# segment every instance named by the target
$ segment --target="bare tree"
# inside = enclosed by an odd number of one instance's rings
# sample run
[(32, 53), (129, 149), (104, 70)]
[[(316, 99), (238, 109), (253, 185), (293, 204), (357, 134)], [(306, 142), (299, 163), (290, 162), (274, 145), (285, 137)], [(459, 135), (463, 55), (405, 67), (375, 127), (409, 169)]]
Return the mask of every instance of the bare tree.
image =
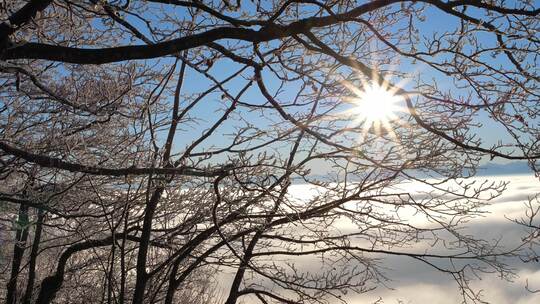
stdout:
[[(504, 191), (506, 185), (472, 179), (482, 161), (497, 159), (525, 161), (536, 174), (540, 155), (538, 54), (540, 45), (538, 7), (530, 0), (456, 1), (428, 0), (321, 1), (23, 0), (2, 2), (0, 32), (0, 179), (2, 238), (12, 246), (3, 248), (2, 282), (5, 303), (178, 303), (189, 302), (234, 304), (240, 301), (299, 303), (323, 303), (344, 301), (346, 292), (366, 293), (383, 285), (386, 279), (383, 256), (404, 256), (454, 278), (465, 302), (482, 301), (469, 282), (484, 272), (495, 272), (508, 279), (513, 274), (505, 259), (523, 254), (524, 246), (509, 249), (460, 232), (463, 222), (482, 213), (482, 208)], [(538, 227), (533, 224), (535, 213), (519, 223), (535, 229), (523, 242), (532, 248), (538, 244)], [(423, 193), (402, 187), (407, 180), (423, 185)], [(309, 191), (294, 192), (299, 182)], [(413, 214), (421, 223), (407, 219), (403, 214)], [(537, 258), (532, 249), (528, 258)]]

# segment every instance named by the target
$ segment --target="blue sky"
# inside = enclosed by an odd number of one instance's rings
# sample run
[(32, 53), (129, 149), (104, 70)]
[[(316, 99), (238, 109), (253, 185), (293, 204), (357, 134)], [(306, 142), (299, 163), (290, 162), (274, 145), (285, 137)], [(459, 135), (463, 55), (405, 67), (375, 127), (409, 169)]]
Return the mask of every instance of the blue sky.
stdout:
[[(223, 100), (220, 92), (216, 92), (193, 109), (192, 116), (200, 120), (200, 125), (194, 126), (188, 133), (195, 138), (218, 118), (215, 112), (227, 105)], [(428, 8), (425, 14), (427, 20), (418, 23), (419, 35), (429, 37), (432, 33), (440, 32), (459, 25), (458, 19), (434, 8)], [(433, 79), (442, 90), (448, 90), (457, 95), (465, 91), (456, 89), (447, 77), (419, 63), (414, 63), (409, 60), (402, 60), (399, 65), (394, 68), (398, 70), (408, 72), (411, 76), (415, 74), (424, 79)], [(499, 140), (506, 141), (510, 139), (503, 127), (489, 118), (487, 112), (479, 111), (476, 122), (482, 123), (482, 127), (473, 129), (482, 140), (485, 147), (491, 146)], [(188, 68), (183, 94), (202, 92), (212, 85), (200, 75)], [(238, 65), (227, 59), (223, 59), (213, 65), (210, 73), (218, 79), (224, 79), (238, 69)], [(203, 146), (223, 146), (230, 140), (223, 135), (234, 132), (235, 121), (229, 121), (224, 124), (219, 133), (209, 138)], [(236, 111), (244, 118), (263, 127), (270, 122), (266, 119), (262, 118), (258, 112), (251, 112), (244, 108), (240, 108)], [(265, 102), (255, 85), (243, 95), (243, 100), (258, 104)], [(298, 88), (298, 83), (291, 83), (279, 97), (281, 102), (290, 102)], [(232, 96), (248, 81), (241, 79), (230, 82), (227, 87), (231, 89)], [(493, 45), (495, 40), (493, 34), (479, 35), (480, 43)], [(508, 64), (507, 60), (500, 55), (489, 59), (492, 64)], [(175, 143), (178, 150), (190, 142), (190, 138), (185, 136)], [(267, 74), (266, 81), (270, 88), (277, 86), (277, 80)], [(176, 16), (189, 18), (184, 9), (177, 9)], [(143, 24), (132, 17), (126, 18), (141, 29)], [(242, 6), (252, 10), (254, 5), (249, 1), (244, 1)], [(478, 16), (480, 10), (469, 9), (467, 13)], [(508, 162), (497, 158), (493, 161), (500, 164)], [(249, 77), (252, 73), (249, 69), (243, 74)], [(172, 59), (162, 61), (162, 64), (172, 63)], [(226, 12), (233, 16), (240, 14), (239, 12)], [(405, 87), (411, 88), (412, 82)], [(508, 1), (507, 5), (511, 7), (512, 3)], [(399, 9), (399, 3), (393, 7)], [(366, 61), (369, 65), (369, 57)], [(399, 82), (399, 78), (393, 81)], [(436, 60), (445, 59), (440, 57)], [(219, 43), (227, 43), (223, 41)]]

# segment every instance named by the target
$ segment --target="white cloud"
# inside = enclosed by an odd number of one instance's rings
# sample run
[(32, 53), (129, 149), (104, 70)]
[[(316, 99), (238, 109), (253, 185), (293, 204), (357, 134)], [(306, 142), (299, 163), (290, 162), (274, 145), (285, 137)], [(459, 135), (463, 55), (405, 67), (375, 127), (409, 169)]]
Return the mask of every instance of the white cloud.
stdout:
[[(382, 297), (384, 303), (417, 303), (450, 304), (461, 303), (462, 299), (456, 284), (449, 275), (443, 274), (424, 264), (405, 257), (383, 256), (382, 266), (388, 270), (384, 273), (392, 280), (387, 284), (389, 288), (382, 286), (368, 293), (359, 295), (349, 295), (349, 303), (373, 303)], [(482, 180), (487, 179), (495, 181), (510, 181), (507, 191), (484, 209), (489, 212), (483, 217), (472, 220), (467, 225), (466, 231), (470, 234), (489, 240), (499, 239), (509, 248), (517, 244), (524, 233), (523, 228), (508, 220), (508, 218), (520, 218), (525, 214), (524, 204), (530, 196), (540, 193), (540, 182), (533, 176), (519, 175), (515, 176), (505, 176), (481, 177)], [(504, 281), (493, 274), (483, 274), (480, 280), (475, 280), (472, 285), (477, 291), (482, 290), (483, 299), (490, 303), (499, 304), (513, 303), (518, 304), (527, 304), (540, 303), (540, 293), (530, 293), (525, 288), (527, 278), (532, 288), (540, 289), (540, 263), (524, 263), (517, 259), (508, 262), (516, 271), (516, 277), (513, 282)], [(315, 194), (312, 186), (294, 185), (291, 189), (292, 194), (300, 199), (312, 198)], [(321, 267), (314, 260), (307, 259), (299, 261), (299, 267), (316, 271)], [(347, 223), (337, 223), (340, 229), (347, 230)], [(227, 280), (223, 278), (223, 286), (228, 286)], [(246, 304), (251, 302), (246, 298)], [(414, 247), (406, 250), (414, 250)]]

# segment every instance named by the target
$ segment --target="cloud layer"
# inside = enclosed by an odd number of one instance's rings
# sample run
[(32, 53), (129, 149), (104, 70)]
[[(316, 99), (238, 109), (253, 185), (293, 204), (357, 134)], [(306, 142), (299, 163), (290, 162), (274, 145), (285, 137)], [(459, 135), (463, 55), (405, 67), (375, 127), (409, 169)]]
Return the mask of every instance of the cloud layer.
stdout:
[[(411, 304), (415, 303), (450, 304), (461, 303), (463, 299), (456, 283), (451, 276), (440, 272), (431, 267), (407, 257), (393, 256), (382, 256), (381, 265), (386, 269), (385, 274), (390, 280), (384, 286), (380, 286), (374, 290), (363, 294), (347, 294), (348, 303), (404, 303)], [(520, 243), (521, 238), (526, 234), (524, 228), (514, 223), (509, 219), (519, 219), (525, 215), (525, 203), (530, 198), (540, 193), (540, 181), (532, 175), (479, 176), (478, 180), (501, 181), (509, 181), (508, 188), (501, 196), (496, 198), (482, 210), (486, 212), (483, 217), (476, 218), (467, 223), (464, 231), (473, 236), (491, 241), (500, 241), (506, 248), (512, 248)], [(525, 263), (516, 258), (505, 261), (513, 268), (516, 275), (511, 282), (502, 279), (495, 274), (483, 274), (471, 284), (475, 290), (480, 292), (483, 300), (490, 303), (499, 304), (513, 303), (518, 304), (527, 304), (540, 303), (540, 293), (531, 293), (525, 289), (528, 280), (530, 289), (540, 289), (540, 263), (534, 262)], [(311, 187), (304, 185), (295, 185), (291, 187), (291, 195), (296, 196), (301, 200), (307, 200), (316, 195), (316, 191)], [(228, 290), (233, 273), (225, 271), (219, 277), (219, 285), (224, 294), (228, 294)], [(308, 257), (303, 260), (299, 260), (297, 266), (303, 269), (316, 272), (321, 266)], [(260, 303), (255, 297), (242, 297), (243, 303)], [(347, 230), (347, 223), (343, 222), (335, 223), (342, 230)]]

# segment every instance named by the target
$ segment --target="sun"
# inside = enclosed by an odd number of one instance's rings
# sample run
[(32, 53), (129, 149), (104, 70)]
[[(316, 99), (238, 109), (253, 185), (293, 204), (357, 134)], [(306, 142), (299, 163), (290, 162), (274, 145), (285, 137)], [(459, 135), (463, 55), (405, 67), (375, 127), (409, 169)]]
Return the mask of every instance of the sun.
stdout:
[(355, 110), (364, 120), (378, 121), (387, 120), (394, 116), (395, 112), (397, 110), (397, 103), (400, 99), (387, 89), (378, 85), (373, 85), (366, 88), (358, 97)]
[(388, 88), (387, 85), (374, 83), (364, 85), (362, 89), (356, 87), (349, 83), (345, 83), (346, 87), (356, 96), (344, 99), (353, 106), (345, 112), (351, 117), (354, 124), (363, 127), (363, 137), (369, 132), (377, 135), (394, 134), (393, 130), (392, 123), (399, 120), (398, 113), (403, 111), (403, 107), (399, 105), (403, 102), (403, 98), (396, 94), (396, 90)]

